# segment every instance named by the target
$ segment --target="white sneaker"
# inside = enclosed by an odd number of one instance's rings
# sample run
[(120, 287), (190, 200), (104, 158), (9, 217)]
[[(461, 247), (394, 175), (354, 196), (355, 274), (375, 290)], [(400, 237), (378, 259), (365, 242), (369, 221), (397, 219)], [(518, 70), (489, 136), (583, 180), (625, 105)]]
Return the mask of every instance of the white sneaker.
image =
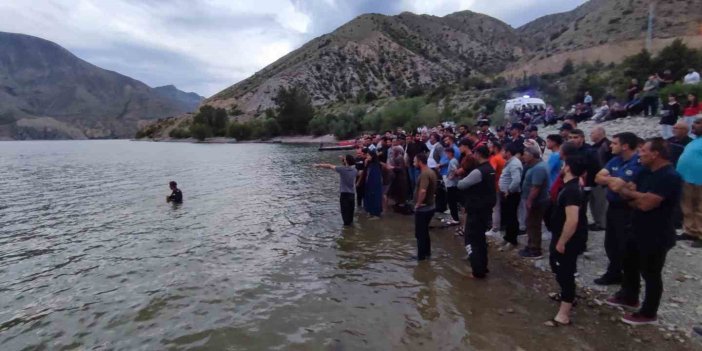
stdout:
[(489, 230), (484, 234), (488, 237), (495, 237), (499, 236), (500, 232), (497, 230), (495, 230), (494, 228)]

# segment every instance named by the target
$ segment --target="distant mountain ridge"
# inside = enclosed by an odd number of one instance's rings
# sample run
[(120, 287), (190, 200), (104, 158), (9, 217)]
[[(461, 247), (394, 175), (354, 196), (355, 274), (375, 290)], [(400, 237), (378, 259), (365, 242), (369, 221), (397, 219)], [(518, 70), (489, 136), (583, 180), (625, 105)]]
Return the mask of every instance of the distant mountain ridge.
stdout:
[[(516, 29), (494, 18), (469, 11), (459, 12), (442, 17), (404, 13), (394, 16), (374, 14), (361, 15), (332, 32), (314, 39), (246, 79), (231, 86), (205, 100), (204, 104), (243, 111), (248, 117), (260, 116), (267, 109), (275, 106), (273, 98), (281, 86), (300, 85), (310, 93), (314, 105), (321, 106), (357, 99), (370, 92), (379, 97), (399, 96), (414, 87), (433, 88), (445, 83), (455, 83), (468, 76), (484, 77), (500, 73), (507, 77), (522, 77), (523, 73), (536, 74), (560, 70), (568, 57), (578, 61), (599, 60), (615, 62), (642, 49), (646, 32), (649, 7), (649, 0), (591, 0), (571, 11), (542, 17)], [(693, 46), (702, 45), (702, 0), (680, 0), (667, 2), (657, 1), (654, 48), (660, 48), (674, 38), (683, 38)]]
[(0, 139), (66, 139), (99, 138), (131, 138), (144, 121), (181, 114), (193, 110), (193, 100), (186, 101), (168, 96), (173, 92), (171, 88), (156, 90), (139, 81), (123, 75), (97, 67), (77, 57), (64, 48), (52, 42), (28, 35), (0, 32)]
[(201, 102), (206, 98), (193, 92), (185, 92), (178, 89), (173, 85), (166, 85), (162, 86), (153, 88), (157, 93), (163, 97), (168, 98), (172, 100), (177, 101), (185, 105), (188, 109), (188, 111), (196, 111)]

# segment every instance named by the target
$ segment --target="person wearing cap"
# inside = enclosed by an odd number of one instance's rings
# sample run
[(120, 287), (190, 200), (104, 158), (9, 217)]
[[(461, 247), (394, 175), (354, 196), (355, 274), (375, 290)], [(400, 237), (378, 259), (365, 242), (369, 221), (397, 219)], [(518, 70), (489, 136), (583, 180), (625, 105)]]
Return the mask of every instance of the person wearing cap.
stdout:
[(517, 148), (519, 148), (519, 154), (523, 153), (525, 139), (523, 134), (525, 127), (522, 123), (513, 123), (511, 126), (507, 143), (516, 145)]
[(530, 139), (535, 140), (539, 147), (541, 151), (541, 153), (544, 153), (546, 149), (546, 141), (538, 135), (538, 128), (536, 125), (532, 125), (527, 128), (527, 138)]
[(477, 123), (477, 127), (479, 128), (478, 135), (480, 139), (480, 140), (485, 146), (491, 140), (495, 138), (495, 135), (490, 131), (489, 126), (490, 128), (490, 123), (489, 119), (485, 118), (486, 119), (480, 119)]
[(169, 182), (169, 187), (172, 192), (167, 198), (167, 202), (170, 203), (177, 204), (181, 204), (183, 201), (183, 197), (182, 193), (180, 189), (178, 189), (177, 184), (174, 180)]
[(480, 146), (473, 151), (478, 163), (477, 167), (463, 179), (458, 182), (458, 188), (465, 191), (465, 206), (467, 214), (465, 228), (465, 243), (472, 269), (472, 277), (476, 279), (486, 278), (488, 261), (487, 243), (485, 235), (489, 224), (493, 207), (495, 203), (495, 171), (489, 162), (490, 153), (487, 146)]
[(496, 138), (500, 143), (503, 147), (505, 146), (508, 141), (506, 133), (506, 128), (503, 126), (497, 126), (496, 129)]
[(340, 209), (344, 226), (351, 226), (353, 222), (355, 203), (355, 182), (358, 170), (356, 169), (354, 156), (350, 155), (341, 156), (342, 166), (338, 166), (330, 164), (314, 164), (313, 167), (333, 170), (340, 174)]
[(525, 205), (525, 215), (526, 230), (528, 237), (528, 246), (519, 253), (521, 257), (528, 258), (539, 258), (543, 257), (541, 245), (542, 233), (542, 223), (549, 200), (549, 190), (550, 186), (548, 166), (542, 159), (541, 151), (535, 141), (529, 139), (525, 145), (525, 149), (522, 159), (525, 165), (528, 169), (524, 178), (521, 191), (521, 198)]

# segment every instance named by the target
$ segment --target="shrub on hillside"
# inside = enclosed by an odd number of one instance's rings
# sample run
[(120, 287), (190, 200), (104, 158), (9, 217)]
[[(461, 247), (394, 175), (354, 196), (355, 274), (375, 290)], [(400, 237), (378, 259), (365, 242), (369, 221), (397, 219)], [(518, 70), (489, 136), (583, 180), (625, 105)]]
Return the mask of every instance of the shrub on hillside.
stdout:
[(190, 138), (192, 133), (188, 130), (183, 128), (173, 128), (169, 133), (170, 138), (181, 139)]

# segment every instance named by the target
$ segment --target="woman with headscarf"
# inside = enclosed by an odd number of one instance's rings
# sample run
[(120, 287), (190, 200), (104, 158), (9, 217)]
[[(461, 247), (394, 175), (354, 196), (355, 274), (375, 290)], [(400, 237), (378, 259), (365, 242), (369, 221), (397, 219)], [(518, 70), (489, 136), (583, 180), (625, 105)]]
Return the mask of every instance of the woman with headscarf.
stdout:
[(378, 155), (375, 150), (370, 150), (366, 158), (365, 179), (364, 208), (371, 217), (380, 217), (382, 212), (383, 194), (383, 187), (382, 170)]

